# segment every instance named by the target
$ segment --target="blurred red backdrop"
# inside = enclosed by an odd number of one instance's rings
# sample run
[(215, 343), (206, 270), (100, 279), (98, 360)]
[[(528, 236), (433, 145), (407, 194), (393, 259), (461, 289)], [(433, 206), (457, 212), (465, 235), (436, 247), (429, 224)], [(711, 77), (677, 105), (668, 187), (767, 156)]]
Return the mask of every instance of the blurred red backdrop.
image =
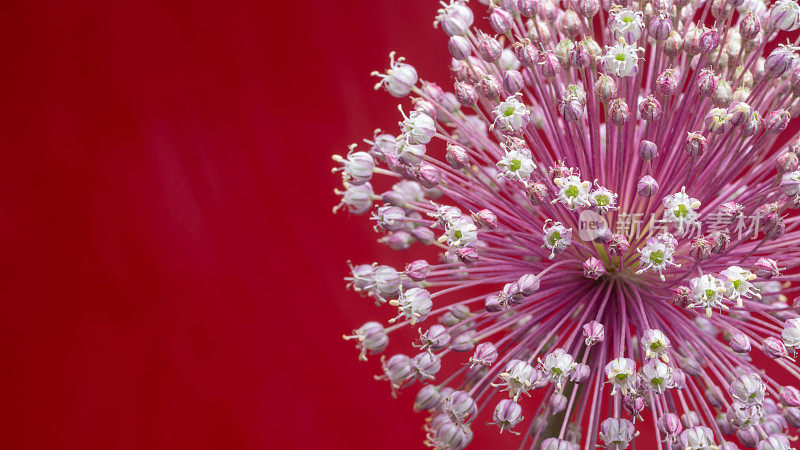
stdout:
[[(15, 449), (420, 448), (422, 416), (411, 413), (412, 393), (392, 401), (387, 385), (371, 379), (379, 370), (377, 360), (358, 364), (354, 347), (340, 335), (375, 315), (372, 304), (344, 290), (345, 261), (400, 263), (403, 258), (375, 245), (370, 221), (330, 215), (339, 176), (330, 174), (330, 153), (346, 151), (346, 145), (397, 123), (396, 100), (373, 90), (369, 71), (386, 67), (388, 51), (397, 50), (421, 69), (422, 77), (448, 85), (446, 41), (431, 25), (437, 2), (354, 1), (316, 2), (44, 2), (7, 2), (0, 6), (3, 103), (0, 122), (0, 234), (2, 241), (2, 336), (5, 417), (1, 442)], [(498, 439), (491, 433), (478, 433), (476, 444)]]
[(377, 360), (358, 364), (354, 347), (340, 336), (373, 315), (375, 307), (343, 289), (347, 257), (363, 262), (382, 259), (368, 221), (331, 215), (339, 176), (330, 174), (332, 153), (397, 121), (396, 102), (384, 93), (373, 93), (369, 71), (385, 67), (389, 50), (396, 49), (420, 66), (431, 79), (447, 80), (445, 39), (431, 25), (437, 2), (334, 2), (185, 1), (89, 2), (6, 2), (0, 5), (3, 102), (0, 124), (0, 228), (2, 259), (4, 419), (0, 441), (8, 448), (118, 449), (165, 448), (412, 448), (420, 445), (422, 417), (411, 414), (409, 396), (393, 402), (387, 386), (370, 378), (379, 371)]

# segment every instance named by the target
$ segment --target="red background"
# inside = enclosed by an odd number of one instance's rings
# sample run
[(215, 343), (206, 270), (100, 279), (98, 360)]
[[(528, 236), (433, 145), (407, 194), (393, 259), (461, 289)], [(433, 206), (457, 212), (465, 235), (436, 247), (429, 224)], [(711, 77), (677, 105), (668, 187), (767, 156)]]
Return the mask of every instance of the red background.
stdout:
[[(357, 363), (355, 348), (340, 335), (376, 315), (373, 305), (344, 290), (345, 261), (399, 263), (405, 259), (377, 246), (368, 219), (331, 215), (338, 178), (330, 173), (330, 153), (346, 153), (346, 144), (371, 136), (374, 127), (392, 128), (398, 119), (394, 98), (373, 91), (369, 71), (386, 67), (388, 51), (397, 50), (419, 68), (423, 77), (448, 86), (446, 39), (431, 25), (437, 2), (380, 1), (242, 2), (94, 2), (3, 3), (0, 7), (1, 102), (0, 115), (0, 278), (3, 402), (1, 444), (16, 449), (420, 448), (422, 416), (411, 413), (412, 393), (392, 401), (387, 384), (372, 380), (379, 363)], [(478, 432), (476, 445), (495, 439), (492, 432)]]
[(347, 257), (359, 261), (386, 260), (367, 219), (331, 215), (339, 176), (330, 174), (332, 152), (345, 153), (347, 144), (372, 135), (373, 128), (396, 126), (396, 101), (383, 92), (373, 93), (370, 71), (386, 67), (388, 52), (395, 48), (420, 67), (427, 78), (447, 82), (446, 40), (431, 26), (437, 2), (376, 1), (250, 2), (91, 1), (76, 2), (6, 2), (0, 5), (1, 104), (0, 155), (1, 323), (3, 363), (2, 445), (16, 449), (267, 448), (419, 448), (423, 416), (411, 413), (411, 395), (391, 401), (387, 384), (372, 380), (380, 364), (356, 362), (357, 351), (340, 336), (376, 314), (373, 306), (344, 289)]

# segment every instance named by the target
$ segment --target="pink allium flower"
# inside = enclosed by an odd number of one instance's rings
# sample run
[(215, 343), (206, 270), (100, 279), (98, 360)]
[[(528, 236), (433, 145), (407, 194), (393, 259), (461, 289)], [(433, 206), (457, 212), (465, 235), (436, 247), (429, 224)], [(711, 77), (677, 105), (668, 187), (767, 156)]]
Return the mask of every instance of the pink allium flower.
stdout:
[[(616, 5), (596, 1), (502, 0), (474, 11), (464, 2), (454, 0), (439, 10), (435, 24), (447, 34), (454, 82), (453, 93), (418, 78), (418, 69), (393, 54), (377, 85), (396, 97), (412, 96), (408, 115), (401, 110), (398, 135), (377, 132), (366, 150), (335, 157), (344, 179), (340, 208), (355, 214), (371, 213), (381, 243), (410, 254), (404, 270), (376, 263), (353, 266), (348, 285), (385, 310), (383, 324), (371, 320), (344, 338), (355, 340), (362, 360), (391, 348), (394, 355), (382, 357), (383, 376), (395, 391), (419, 387), (414, 409), (429, 411), (427, 445), (442, 449), (463, 449), (483, 423), (520, 434), (523, 446), (536, 449), (629, 448), (646, 418), (662, 449), (737, 448), (737, 444), (767, 448), (788, 448), (787, 427), (800, 425), (800, 391), (778, 381), (800, 378), (793, 356), (800, 345), (800, 318), (788, 299), (800, 260), (800, 219), (789, 210), (800, 207), (799, 133), (785, 135), (790, 118), (798, 112), (800, 64), (795, 45), (774, 45), (800, 24), (800, 8), (795, 0), (780, 0), (769, 8), (762, 0), (724, 1), (663, 0)], [(401, 347), (391, 336), (402, 327), (419, 328), (419, 340)], [(773, 359), (768, 372), (750, 356), (751, 350)], [(491, 29), (477, 30), (474, 14), (487, 15)], [(441, 251), (437, 261), (425, 257), (424, 245)], [(393, 184), (381, 194), (375, 186)]]

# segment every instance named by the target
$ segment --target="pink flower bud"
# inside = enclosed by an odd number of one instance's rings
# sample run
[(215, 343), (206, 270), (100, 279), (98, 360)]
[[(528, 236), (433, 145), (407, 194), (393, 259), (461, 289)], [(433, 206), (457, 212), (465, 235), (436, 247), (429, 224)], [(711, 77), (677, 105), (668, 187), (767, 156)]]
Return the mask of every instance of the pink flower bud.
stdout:
[(615, 81), (609, 76), (601, 73), (594, 86), (596, 93), (600, 101), (605, 103), (609, 101), (617, 95), (617, 86)]
[(456, 97), (461, 105), (465, 107), (471, 107), (477, 104), (478, 95), (477, 92), (473, 86), (467, 83), (458, 81), (455, 85), (455, 91)]
[(788, 356), (788, 353), (786, 347), (780, 339), (773, 337), (767, 337), (763, 342), (762, 346), (762, 350), (766, 355), (768, 357), (772, 359), (777, 359), (783, 357)]
[(514, 70), (507, 70), (503, 75), (503, 86), (506, 91), (510, 94), (514, 94), (522, 90), (525, 84), (522, 74), (518, 71)]
[(649, 121), (654, 121), (659, 119), (662, 113), (662, 108), (660, 104), (656, 98), (652, 95), (648, 95), (639, 105), (639, 111), (640, 115), (644, 120)]
[(546, 78), (552, 78), (561, 72), (561, 67), (557, 57), (553, 52), (548, 50), (548, 51), (541, 53), (538, 58), (538, 63), (542, 76)]
[(747, 122), (742, 125), (742, 134), (746, 136), (752, 136), (756, 134), (762, 127), (762, 118), (759, 112), (754, 109), (751, 114)]
[(477, 91), (483, 96), (488, 99), (496, 100), (500, 98), (501, 94), (501, 87), (500, 83), (495, 76), (491, 75), (484, 75), (476, 85)]
[(656, 144), (651, 141), (646, 140), (642, 140), (639, 147), (640, 157), (645, 161), (649, 161), (656, 158), (658, 155), (658, 150)]
[(716, 90), (718, 85), (718, 79), (716, 75), (710, 70), (704, 69), (698, 77), (696, 81), (696, 85), (698, 92), (701, 96), (709, 96), (713, 94)]
[(800, 162), (796, 153), (790, 151), (785, 153), (784, 153), (777, 157), (777, 169), (780, 174), (797, 171), (800, 166)]
[(672, 22), (668, 14), (661, 14), (652, 18), (648, 27), (648, 33), (650, 37), (658, 41), (665, 41), (669, 36), (673, 30)]
[(627, 237), (623, 235), (619, 234), (614, 234), (610, 240), (607, 245), (609, 253), (612, 255), (622, 256), (626, 254), (630, 248), (630, 244)]
[(742, 354), (750, 352), (751, 348), (751, 343), (749, 338), (744, 334), (740, 332), (737, 332), (732, 335), (730, 342), (730, 346), (732, 351), (736, 353)]
[(786, 109), (781, 109), (770, 112), (765, 118), (764, 121), (765, 131), (768, 133), (778, 134), (786, 129), (791, 118), (790, 114)]
[(553, 393), (550, 397), (548, 404), (550, 408), (550, 414), (557, 414), (565, 409), (567, 405), (567, 398), (563, 394)]
[(583, 333), (585, 340), (586, 345), (590, 346), (604, 341), (604, 326), (598, 322), (594, 321), (590, 321), (582, 327)]
[(498, 61), (503, 49), (499, 42), (494, 38), (485, 34), (481, 34), (478, 40), (477, 48), (480, 55), (483, 60), (489, 63), (493, 63)]
[(671, 413), (666, 413), (658, 419), (657, 424), (660, 431), (668, 437), (674, 437), (678, 435), (683, 431), (683, 427), (679, 418), (677, 414)]
[(630, 117), (630, 111), (626, 102), (620, 98), (616, 98), (611, 101), (609, 105), (609, 113), (613, 124), (620, 127), (626, 123)]
[(679, 33), (673, 30), (663, 44), (663, 50), (665, 54), (669, 57), (674, 58), (680, 53), (683, 48), (683, 39)]
[(497, 34), (509, 34), (514, 24), (513, 17), (509, 12), (504, 9), (498, 7), (494, 7), (489, 17), (490, 24)]
[(645, 175), (638, 181), (637, 186), (637, 194), (643, 197), (648, 198), (653, 196), (657, 194), (659, 190), (659, 186), (655, 179), (648, 175)]
[(711, 253), (710, 244), (706, 238), (701, 236), (691, 241), (689, 253), (695, 260), (700, 261), (706, 260), (710, 257)]
[(752, 12), (748, 11), (741, 20), (739, 26), (739, 31), (741, 35), (743, 41), (749, 41), (755, 39), (761, 30), (761, 25), (759, 20)]
[(591, 58), (590, 55), (582, 43), (578, 42), (570, 50), (568, 56), (569, 64), (573, 67), (577, 69), (581, 70), (589, 66), (591, 62)]
[(466, 60), (470, 56), (471, 52), (471, 48), (469, 42), (465, 37), (456, 35), (450, 38), (448, 44), (448, 49), (453, 58), (460, 61)]
[(496, 361), (498, 357), (498, 352), (494, 344), (490, 342), (484, 342), (477, 345), (475, 349), (472, 357), (470, 357), (469, 361), (472, 366), (479, 365), (488, 367)]
[(525, 67), (533, 69), (539, 57), (539, 51), (531, 44), (529, 40), (524, 40), (523, 42), (514, 44), (514, 50), (518, 60)]
[(584, 277), (596, 280), (602, 276), (606, 274), (606, 270), (602, 262), (598, 259), (594, 257), (590, 257), (583, 263)]
[(674, 69), (667, 69), (659, 75), (656, 80), (655, 89), (658, 94), (664, 96), (669, 96), (673, 95), (677, 87), (678, 82), (678, 78), (676, 74)]
[(800, 390), (793, 386), (784, 386), (780, 389), (779, 394), (780, 400), (782, 404), (788, 407), (800, 407)]
[(544, 184), (536, 182), (529, 185), (526, 192), (529, 199), (534, 206), (537, 206), (541, 204), (546, 201), (547, 195), (547, 188)]
[(709, 54), (715, 51), (719, 45), (720, 38), (717, 30), (714, 28), (712, 29), (707, 29), (702, 31), (699, 37), (699, 41), (698, 46), (701, 53), (705, 54)]

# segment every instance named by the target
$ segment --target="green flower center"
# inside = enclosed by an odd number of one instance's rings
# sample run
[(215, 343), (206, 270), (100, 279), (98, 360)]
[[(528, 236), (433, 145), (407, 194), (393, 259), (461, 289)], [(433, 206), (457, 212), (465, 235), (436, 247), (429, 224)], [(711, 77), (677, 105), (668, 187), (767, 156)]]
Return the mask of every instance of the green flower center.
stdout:
[(565, 191), (565, 195), (568, 197), (573, 198), (578, 196), (579, 195), (579, 191), (578, 187), (574, 185), (569, 185)]
[(462, 237), (462, 232), (460, 230), (456, 230), (455, 232), (454, 230), (454, 235), (456, 238), (457, 239), (461, 239)]
[(551, 246), (555, 245), (557, 241), (561, 239), (560, 233), (557, 231), (553, 231), (548, 238), (548, 242)]
[(659, 250), (655, 250), (657, 251), (653, 251), (650, 255), (650, 259), (651, 263), (655, 265), (659, 265), (663, 263), (664, 261), (664, 255), (663, 251)]
[(512, 116), (514, 112), (514, 108), (512, 107), (507, 107), (504, 111), (503, 113), (506, 117), (511, 116)]
[(681, 204), (673, 208), (674, 215), (678, 218), (683, 218), (687, 216), (689, 211), (687, 207), (685, 205)]
[(508, 166), (510, 171), (518, 171), (521, 167), (521, 161), (517, 159), (512, 159), (509, 164)]

